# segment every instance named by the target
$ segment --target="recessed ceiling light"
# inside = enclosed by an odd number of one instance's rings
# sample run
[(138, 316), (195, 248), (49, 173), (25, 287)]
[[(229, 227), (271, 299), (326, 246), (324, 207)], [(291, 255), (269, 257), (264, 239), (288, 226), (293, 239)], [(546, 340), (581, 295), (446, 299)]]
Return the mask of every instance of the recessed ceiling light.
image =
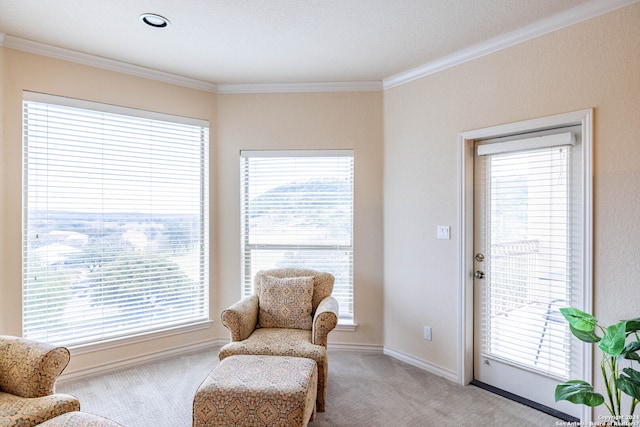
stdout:
[(166, 27), (171, 23), (168, 19), (160, 15), (152, 13), (145, 13), (140, 16), (140, 20), (144, 23), (152, 27), (158, 28), (162, 28)]

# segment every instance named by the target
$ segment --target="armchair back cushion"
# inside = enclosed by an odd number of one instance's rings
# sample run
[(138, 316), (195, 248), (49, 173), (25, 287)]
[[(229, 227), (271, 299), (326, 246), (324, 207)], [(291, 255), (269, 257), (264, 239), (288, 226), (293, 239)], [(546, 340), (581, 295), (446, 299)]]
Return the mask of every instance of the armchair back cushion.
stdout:
[(257, 272), (254, 279), (255, 293), (260, 296), (261, 288), (267, 277), (270, 276), (277, 278), (312, 277), (313, 281), (312, 310), (311, 315), (313, 316), (321, 301), (325, 298), (331, 296), (334, 284), (334, 276), (329, 273), (316, 271), (309, 269), (287, 268), (278, 269), (264, 270)]
[(258, 318), (259, 326), (263, 328), (289, 328), (311, 330), (312, 326), (312, 319), (311, 314), (312, 308), (313, 287), (314, 277), (306, 277), (279, 278), (267, 275), (262, 277), (259, 293), (259, 314)]

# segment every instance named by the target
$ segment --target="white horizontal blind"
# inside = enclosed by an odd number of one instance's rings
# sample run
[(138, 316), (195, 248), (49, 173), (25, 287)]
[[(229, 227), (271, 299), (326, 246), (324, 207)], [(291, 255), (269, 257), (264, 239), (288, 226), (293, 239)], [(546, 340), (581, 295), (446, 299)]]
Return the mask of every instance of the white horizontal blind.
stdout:
[(30, 93), (26, 93), (23, 105), (24, 172), (23, 239), (23, 333), (25, 337), (68, 345), (90, 343), (208, 320), (208, 223), (208, 123), (193, 124), (194, 120)]
[(340, 319), (353, 319), (353, 186), (354, 172), (353, 151), (242, 151), (241, 156), (241, 207), (243, 266), (243, 295), (250, 295), (253, 291), (253, 278), (258, 270), (287, 267), (308, 268), (331, 273), (335, 276), (333, 295), (340, 303)]
[(564, 145), (539, 149), (499, 152), (484, 157), (479, 175), (485, 177), (487, 218), (482, 231), (489, 254), (486, 260), (486, 292), (481, 309), (484, 334), (481, 338), (483, 355), (555, 378), (566, 379), (571, 375), (571, 334), (557, 309), (571, 305), (574, 264), (572, 253), (573, 230), (571, 181), (570, 176), (572, 145)]

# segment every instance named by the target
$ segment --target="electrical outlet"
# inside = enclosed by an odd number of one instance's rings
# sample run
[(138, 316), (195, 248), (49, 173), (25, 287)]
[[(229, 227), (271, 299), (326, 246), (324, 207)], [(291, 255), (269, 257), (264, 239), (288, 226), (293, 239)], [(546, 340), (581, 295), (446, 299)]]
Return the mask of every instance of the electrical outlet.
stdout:
[(430, 341), (432, 340), (431, 327), (427, 326), (424, 326), (423, 333), (424, 331), (424, 339)]
[(450, 240), (450, 226), (444, 226), (440, 225), (438, 226), (437, 227), (437, 239), (448, 240)]

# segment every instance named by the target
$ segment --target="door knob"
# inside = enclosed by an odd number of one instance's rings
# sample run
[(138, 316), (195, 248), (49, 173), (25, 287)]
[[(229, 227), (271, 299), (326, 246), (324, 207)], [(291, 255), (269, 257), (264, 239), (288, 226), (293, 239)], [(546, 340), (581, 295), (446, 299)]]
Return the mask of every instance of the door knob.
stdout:
[(483, 271), (477, 270), (479, 271), (475, 271), (474, 276), (477, 279), (483, 279), (485, 277), (485, 273)]

